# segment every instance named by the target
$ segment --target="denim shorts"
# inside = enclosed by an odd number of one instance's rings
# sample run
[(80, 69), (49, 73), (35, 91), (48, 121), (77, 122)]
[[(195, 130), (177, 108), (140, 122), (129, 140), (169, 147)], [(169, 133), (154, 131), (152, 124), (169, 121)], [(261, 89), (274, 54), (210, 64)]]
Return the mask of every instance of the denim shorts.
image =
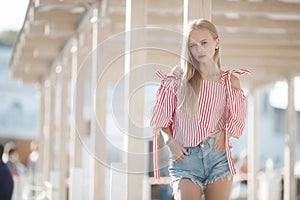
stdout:
[(215, 138), (211, 138), (201, 143), (195, 147), (184, 147), (189, 153), (189, 155), (185, 155), (183, 160), (179, 161), (175, 161), (171, 159), (169, 168), (169, 172), (171, 179), (171, 184), (183, 178), (189, 179), (196, 184), (198, 184), (202, 189), (203, 192), (208, 184), (212, 183), (218, 179), (228, 177), (226, 178), (231, 178), (230, 171), (225, 150), (221, 151), (216, 150), (214, 146)]

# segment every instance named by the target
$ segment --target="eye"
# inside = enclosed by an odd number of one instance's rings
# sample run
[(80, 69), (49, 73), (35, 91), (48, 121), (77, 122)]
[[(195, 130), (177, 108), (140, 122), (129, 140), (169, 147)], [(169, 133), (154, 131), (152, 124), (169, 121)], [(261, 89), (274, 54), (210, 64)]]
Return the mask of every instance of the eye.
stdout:
[(196, 48), (197, 46), (198, 45), (193, 43), (188, 46), (191, 48)]
[(200, 45), (205, 46), (208, 42), (207, 41), (204, 41), (200, 43), (202, 44)]

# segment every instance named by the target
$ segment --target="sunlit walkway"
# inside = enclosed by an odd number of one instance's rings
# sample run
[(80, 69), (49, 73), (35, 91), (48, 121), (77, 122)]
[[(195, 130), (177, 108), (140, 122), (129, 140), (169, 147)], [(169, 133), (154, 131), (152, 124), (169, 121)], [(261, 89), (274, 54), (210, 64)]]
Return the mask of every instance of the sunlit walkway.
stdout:
[[(243, 184), (247, 182), (247, 196), (249, 200), (264, 199), (296, 199), (295, 163), (297, 138), (296, 133), (299, 122), (295, 108), (295, 77), (300, 74), (299, 56), (300, 38), (300, 1), (251, 1), (183, 0), (179, 1), (169, 0), (158, 1), (146, 0), (101, 0), (56, 1), (50, 0), (31, 0), (27, 12), (23, 27), (18, 36), (10, 62), (11, 77), (27, 83), (36, 83), (39, 88), (39, 137), (37, 141), (39, 155), (34, 176), (26, 176), (15, 181), (23, 199), (91, 199), (95, 200), (116, 199), (141, 200), (171, 198), (171, 194), (166, 166), (162, 166), (161, 172), (166, 178), (154, 181), (152, 166), (152, 130), (149, 126), (149, 118), (159, 80), (154, 73), (159, 69), (167, 72), (180, 62), (183, 27), (191, 20), (199, 17), (210, 19), (218, 26), (221, 37), (222, 49), (222, 65), (230, 69), (238, 67), (251, 69), (251, 76), (241, 78), (247, 97), (247, 126), (243, 140), (243, 148), (247, 147), (247, 171), (247, 178), (243, 178)], [(269, 168), (261, 169), (259, 146), (260, 142), (267, 143), (273, 139), (272, 135), (261, 130), (261, 123), (267, 110), (262, 110), (260, 106), (261, 94), (270, 91), (274, 82), (283, 80), (288, 84), (286, 113), (281, 147), (284, 146), (283, 167), (275, 169), (270, 161)], [(234, 186), (232, 195), (238, 193), (239, 188)], [(244, 175), (240, 173), (236, 178), (236, 182)], [(162, 148), (162, 153), (167, 154), (166, 148)], [(269, 136), (263, 142), (263, 136)]]

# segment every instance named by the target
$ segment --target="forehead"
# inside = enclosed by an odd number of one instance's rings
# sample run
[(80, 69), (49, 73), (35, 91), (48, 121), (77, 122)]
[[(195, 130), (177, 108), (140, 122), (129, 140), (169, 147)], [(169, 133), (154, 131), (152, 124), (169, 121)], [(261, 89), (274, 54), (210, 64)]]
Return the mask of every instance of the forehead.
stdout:
[(205, 39), (213, 39), (213, 38), (210, 32), (206, 29), (195, 29), (197, 30), (193, 30), (190, 34), (189, 39), (190, 41), (194, 41), (198, 42)]

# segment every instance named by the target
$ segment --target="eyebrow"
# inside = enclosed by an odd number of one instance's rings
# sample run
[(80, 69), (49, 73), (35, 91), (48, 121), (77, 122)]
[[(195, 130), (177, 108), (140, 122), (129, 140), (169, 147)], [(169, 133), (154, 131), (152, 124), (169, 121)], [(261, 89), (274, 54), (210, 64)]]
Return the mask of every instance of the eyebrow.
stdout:
[[(209, 39), (206, 38), (201, 40), (198, 42), (202, 42)], [(197, 41), (193, 40), (188, 43), (197, 43)]]

